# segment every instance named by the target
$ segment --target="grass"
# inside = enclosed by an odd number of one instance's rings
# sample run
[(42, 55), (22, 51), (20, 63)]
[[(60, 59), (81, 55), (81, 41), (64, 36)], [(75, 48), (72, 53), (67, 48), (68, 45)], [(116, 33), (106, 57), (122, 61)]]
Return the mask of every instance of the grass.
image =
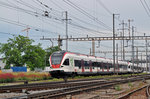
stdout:
[[(103, 78), (116, 77), (128, 77), (132, 75), (130, 74), (126, 74), (122, 75), (105, 75), (91, 76), (77, 76), (73, 79), (86, 79), (91, 78), (89, 79), (96, 78)], [(143, 75), (147, 73), (140, 73), (138, 74), (131, 74), (134, 75)], [(111, 78), (111, 80), (112, 80), (112, 79)]]
[(121, 89), (120, 85), (115, 85), (115, 87), (114, 87), (116, 91), (121, 91)]
[(130, 81), (128, 84), (129, 87), (133, 87), (133, 85)]

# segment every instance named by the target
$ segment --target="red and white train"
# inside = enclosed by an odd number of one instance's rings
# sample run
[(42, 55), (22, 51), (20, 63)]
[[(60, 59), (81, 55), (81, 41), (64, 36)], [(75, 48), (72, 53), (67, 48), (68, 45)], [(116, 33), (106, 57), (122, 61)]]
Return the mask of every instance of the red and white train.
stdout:
[[(69, 52), (63, 51), (57, 51), (59, 52), (54, 52), (50, 57), (50, 73), (52, 77), (56, 77), (57, 78), (70, 76), (81, 75), (95, 75), (110, 74), (114, 74), (114, 71), (113, 60), (111, 59), (104, 58), (92, 56), (81, 54)], [(118, 72), (118, 74), (133, 73), (138, 73), (143, 72), (144, 69), (140, 66), (137, 66), (137, 64), (134, 64), (134, 66), (131, 65), (133, 64), (129, 62), (119, 61), (117, 62), (116, 60), (116, 63), (119, 64), (115, 66), (115, 72)]]

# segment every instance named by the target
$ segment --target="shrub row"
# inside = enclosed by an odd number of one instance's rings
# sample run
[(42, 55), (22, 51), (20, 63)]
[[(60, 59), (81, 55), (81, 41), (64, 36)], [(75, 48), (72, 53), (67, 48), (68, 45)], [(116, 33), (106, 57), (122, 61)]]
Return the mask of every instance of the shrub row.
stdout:
[(18, 81), (29, 80), (27, 81), (41, 80), (46, 80), (51, 78), (52, 77), (48, 74), (50, 73), (0, 73), (0, 83), (4, 83)]

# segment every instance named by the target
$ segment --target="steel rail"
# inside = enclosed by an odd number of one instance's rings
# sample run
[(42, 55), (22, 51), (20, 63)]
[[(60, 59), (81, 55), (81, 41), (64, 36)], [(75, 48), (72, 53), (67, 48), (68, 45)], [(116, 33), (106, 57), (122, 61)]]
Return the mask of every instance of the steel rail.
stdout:
[(142, 77), (131, 78), (127, 79), (117, 80), (105, 82), (102, 84), (101, 82), (97, 82), (83, 85), (79, 85), (74, 87), (65, 88), (52, 91), (49, 91), (40, 93), (30, 94), (25, 96), (29, 99), (33, 98), (31, 99), (36, 98), (46, 98), (44, 99), (49, 98), (56, 98), (65, 96), (69, 94), (69, 95), (72, 94), (70, 95), (78, 94), (84, 92), (90, 91), (97, 90), (101, 88), (104, 88), (112, 86), (118, 84), (130, 82), (138, 81), (145, 79), (150, 79), (150, 77), (148, 76), (144, 77), (142, 78)]
[[(18, 85), (4, 86), (0, 86), (0, 93), (9, 92), (21, 92), (25, 90), (27, 91), (32, 90), (47, 89), (53, 89), (60, 88), (64, 88), (72, 86), (78, 86), (79, 83), (85, 84), (85, 82), (88, 83), (89, 81), (90, 84), (90, 80), (92, 82), (95, 80), (115, 79), (124, 79), (128, 77), (107, 77), (109, 78), (102, 78), (90, 79), (74, 80), (69, 81), (66, 83), (62, 81), (54, 82), (48, 82), (40, 83), (24, 84)], [(130, 76), (129, 77), (135, 77), (148, 76), (147, 73), (146, 75)], [(87, 80), (88, 82), (86, 82)]]
[(147, 99), (150, 99), (150, 92), (149, 88), (150, 90), (150, 86), (149, 84), (146, 88), (146, 91)]
[[(65, 87), (66, 85), (66, 88), (68, 83), (83, 82), (89, 81), (100, 80), (107, 79), (105, 80), (110, 79), (114, 79), (125, 78), (127, 77), (109, 77), (107, 78), (98, 78), (94, 79), (96, 78), (92, 79), (87, 79), (73, 80), (68, 81), (67, 84), (63, 81), (51, 82), (36, 83), (28, 84), (14, 85), (4, 86), (0, 86), (0, 93), (9, 92), (23, 92), (21, 91), (26, 89), (27, 90), (45, 89), (52, 89), (56, 87), (57, 84), (58, 85), (60, 86), (57, 86), (57, 88)], [(130, 77), (132, 77), (131, 75)], [(61, 86), (62, 85), (64, 86)]]

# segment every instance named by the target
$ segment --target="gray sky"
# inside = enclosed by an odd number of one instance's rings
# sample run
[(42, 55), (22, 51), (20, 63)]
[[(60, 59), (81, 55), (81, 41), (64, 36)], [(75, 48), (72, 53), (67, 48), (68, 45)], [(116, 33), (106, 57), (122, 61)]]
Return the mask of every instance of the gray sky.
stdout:
[[(108, 36), (112, 36), (112, 13), (119, 14), (116, 18), (115, 23), (116, 21), (116, 34), (120, 35), (121, 31), (117, 31), (117, 29), (121, 29), (120, 22), (119, 20), (123, 20), (128, 23), (127, 19), (131, 19), (135, 20), (130, 24), (136, 27), (136, 31), (135, 35), (144, 35), (145, 32), (149, 37), (150, 33), (150, 14), (150, 0), (93, 0), (0, 0), (0, 43), (6, 43), (8, 39), (14, 37), (8, 33), (26, 36), (26, 32), (22, 32), (27, 26), (31, 28), (29, 31), (29, 38), (34, 39), (35, 43), (33, 44), (41, 43), (43, 48), (46, 48), (51, 45), (50, 41), (42, 41), (39, 39), (43, 36), (53, 38), (58, 37), (59, 34), (61, 37), (65, 37), (65, 22), (61, 19), (65, 19), (65, 15), (64, 11), (68, 11), (69, 19), (70, 19), (69, 24), (68, 32), (69, 36), (78, 37), (85, 37), (86, 35), (99, 37)], [(69, 42), (69, 51), (77, 52), (80, 53), (89, 54), (89, 50), (91, 47), (91, 42)], [(100, 41), (100, 48), (96, 47), (96, 51), (112, 51), (112, 41)], [(142, 45), (145, 44), (144, 41), (136, 41), (135, 43), (138, 45)], [(49, 11), (49, 17), (44, 17), (44, 11)], [(98, 52), (97, 56), (104, 57), (104, 54)], [(111, 58), (113, 54), (107, 54), (106, 57)], [(65, 42), (64, 40), (62, 49), (65, 49)], [(128, 31), (126, 29), (125, 33), (126, 37), (128, 35)], [(125, 49), (127, 50), (131, 50), (131, 46)], [(147, 8), (148, 14), (142, 4)], [(120, 48), (120, 41), (116, 41), (119, 45)], [(57, 45), (57, 42), (55, 40), (54, 45)], [(96, 41), (96, 46), (98, 44)], [(131, 42), (128, 43), (131, 45)], [(140, 49), (143, 50), (145, 49)]]

